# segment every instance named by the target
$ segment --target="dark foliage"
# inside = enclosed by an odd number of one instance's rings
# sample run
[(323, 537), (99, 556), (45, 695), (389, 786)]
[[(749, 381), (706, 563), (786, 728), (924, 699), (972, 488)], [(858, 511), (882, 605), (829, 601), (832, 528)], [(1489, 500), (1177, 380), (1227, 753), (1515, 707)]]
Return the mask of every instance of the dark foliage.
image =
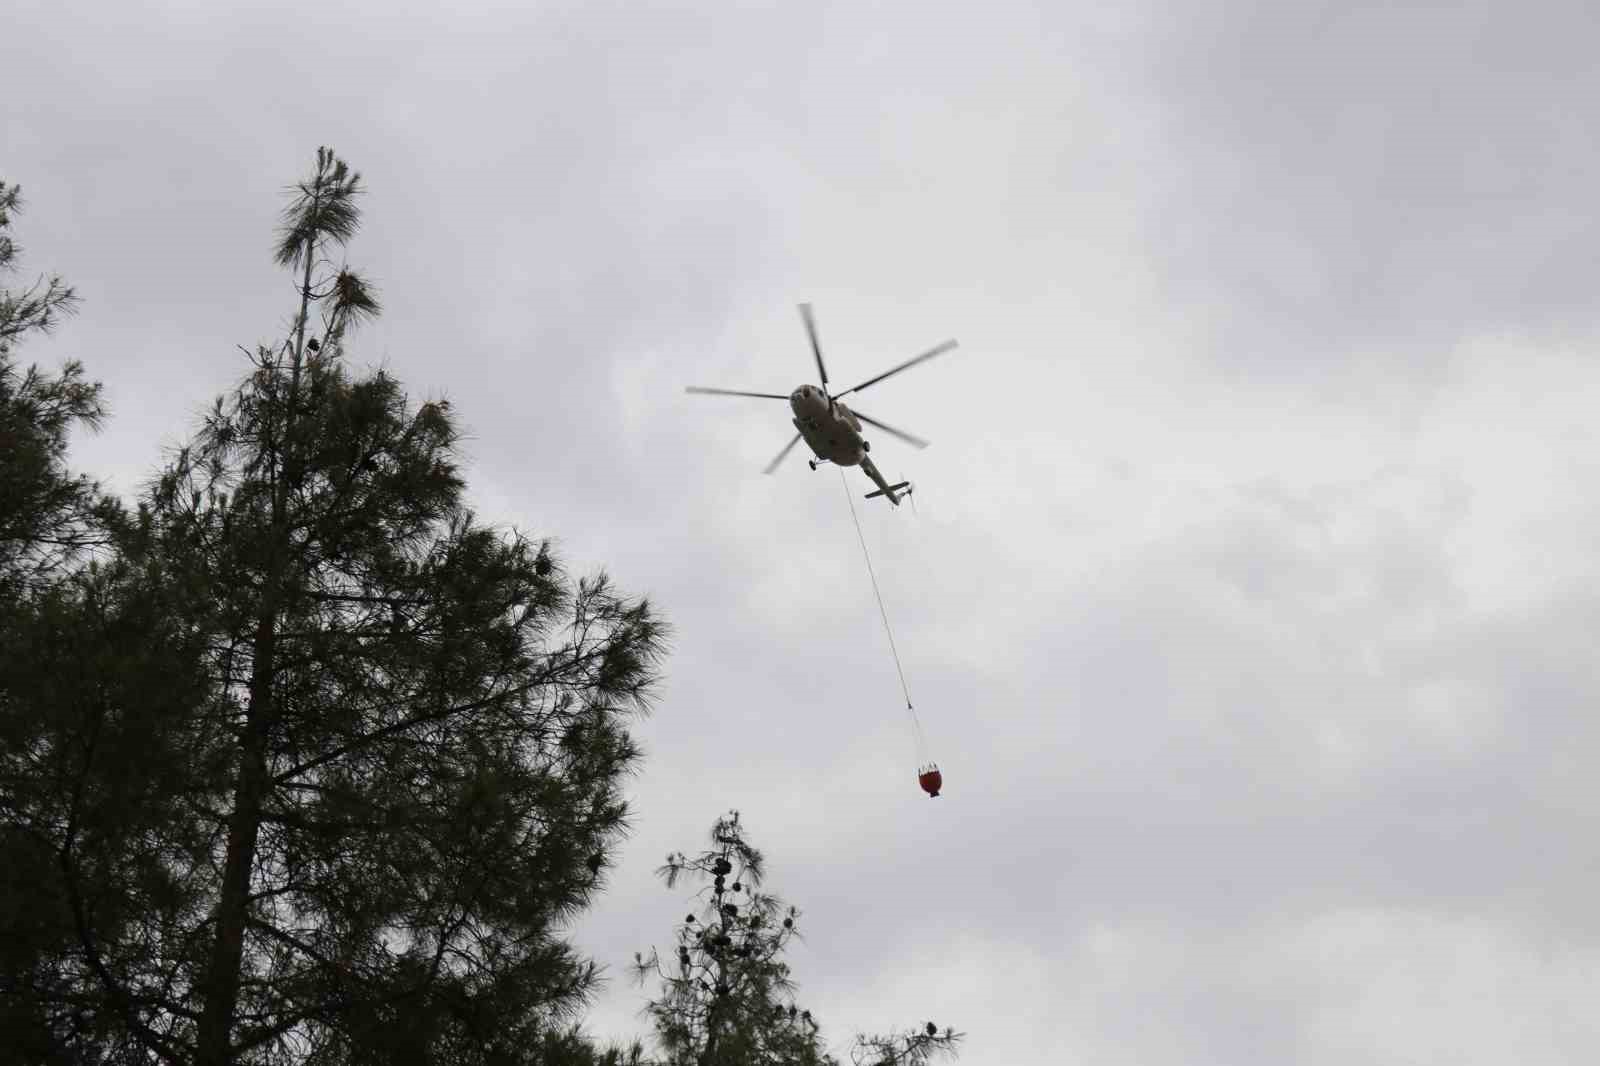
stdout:
[(565, 924), (592, 899), (627, 812), (619, 787), (637, 759), (626, 718), (646, 706), (665, 634), (646, 602), (621, 598), (604, 577), (569, 578), (546, 543), (482, 527), (464, 508), (448, 402), (413, 404), (390, 376), (348, 374), (342, 360), (349, 329), (378, 308), (369, 286), (329, 256), (356, 231), (359, 178), (325, 149), (288, 212), (276, 258), (299, 271), (300, 305), (287, 339), (255, 350), (251, 373), (156, 480), (138, 515), (120, 528), (114, 561), (77, 572), (41, 603), (26, 646), (8, 647), (0, 694), (5, 746), (5, 900), (19, 918), (5, 989), (41, 1059), (190, 1063), (509, 1063), (601, 1060), (563, 1027), (584, 1002), (596, 973), (565, 939)]
[[(683, 878), (699, 884), (694, 908), (676, 928), (673, 958), (664, 962), (656, 951), (636, 958), (636, 976), (642, 981), (657, 978), (662, 991), (647, 1007), (664, 1057), (659, 1066), (837, 1066), (822, 1040), (819, 1023), (796, 1003), (794, 984), (782, 955), (798, 934), (800, 911), (761, 889), (765, 874), (762, 854), (748, 841), (736, 810), (713, 824), (710, 848), (693, 857), (673, 852), (658, 872), (670, 889)], [(922, 1066), (935, 1054), (953, 1054), (962, 1034), (929, 1025), (899, 1036), (858, 1035), (850, 1052), (857, 1066)]]
[[(71, 428), (97, 426), (104, 413), (99, 386), (85, 382), (81, 366), (70, 361), (59, 374), (15, 367), (11, 353), (25, 335), (46, 331), (75, 304), (71, 289), (54, 276), (19, 294), (0, 291), (0, 1027), (6, 1050), (24, 1062), (142, 1061), (137, 994), (111, 976), (128, 962), (87, 934), (95, 926), (127, 932), (139, 908), (170, 893), (165, 847), (184, 847), (185, 820), (173, 793), (151, 783), (173, 784), (186, 740), (184, 722), (172, 712), (203, 699), (196, 634), (162, 597), (158, 575), (142, 573), (138, 561), (102, 555), (105, 566), (84, 565), (90, 549), (106, 546), (115, 531), (131, 532), (118, 507), (65, 465)], [(5, 231), (21, 201), (16, 188), (0, 184), (0, 267), (13, 269), (17, 248)]]
[[(111, 510), (88, 479), (69, 473), (65, 457), (72, 427), (98, 428), (105, 413), (98, 385), (85, 381), (81, 364), (70, 361), (54, 375), (34, 365), (22, 370), (12, 360), (13, 349), (27, 335), (47, 332), (77, 305), (74, 293), (59, 277), (43, 278), (21, 293), (0, 287), (0, 599), (13, 602), (36, 591), (55, 578), (88, 548), (104, 543), (104, 526)], [(21, 206), (19, 188), (0, 182), (0, 274), (15, 272), (19, 248), (8, 235), (12, 217)]]
[[(41, 278), (24, 291), (0, 290), (0, 358), (9, 354), (15, 341), (27, 333), (50, 331), (63, 315), (71, 313), (76, 305), (76, 297), (72, 289), (58, 276)], [(20, 187), (0, 181), (0, 271), (13, 272), (21, 250), (9, 233), (13, 212), (19, 212), (22, 204)]]

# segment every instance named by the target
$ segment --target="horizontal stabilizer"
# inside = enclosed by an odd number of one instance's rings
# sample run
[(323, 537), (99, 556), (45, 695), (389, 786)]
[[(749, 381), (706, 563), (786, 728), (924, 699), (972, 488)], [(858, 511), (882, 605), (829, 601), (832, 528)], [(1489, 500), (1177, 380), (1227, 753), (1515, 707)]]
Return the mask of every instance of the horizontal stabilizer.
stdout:
[(911, 482), (904, 481), (897, 484), (891, 485), (887, 490), (882, 489), (866, 494), (864, 498), (869, 499), (885, 495), (886, 493), (893, 493), (901, 490), (905, 490), (905, 495), (910, 495), (912, 490)]

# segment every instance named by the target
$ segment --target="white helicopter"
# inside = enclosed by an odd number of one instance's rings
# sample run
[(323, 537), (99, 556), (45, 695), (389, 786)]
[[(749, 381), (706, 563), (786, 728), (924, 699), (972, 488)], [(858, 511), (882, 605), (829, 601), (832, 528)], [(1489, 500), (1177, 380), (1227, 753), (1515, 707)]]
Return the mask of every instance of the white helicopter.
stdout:
[(838, 394), (828, 393), (828, 380), (810, 304), (800, 304), (800, 311), (810, 339), (822, 386), (800, 385), (789, 395), (689, 386), (688, 393), (750, 397), (787, 400), (794, 415), (792, 422), (798, 432), (763, 471), (770, 475), (802, 437), (816, 456), (808, 462), (812, 470), (829, 461), (841, 466), (859, 465), (879, 488), (865, 496), (869, 499), (885, 495), (894, 506), (913, 490), (910, 482), (888, 483), (869, 456), (870, 443), (862, 437), (862, 422), (871, 425), (920, 449), (927, 446), (928, 442), (872, 418), (839, 402), (843, 396), (859, 391), (957, 347), (955, 340), (947, 341), (922, 354)]

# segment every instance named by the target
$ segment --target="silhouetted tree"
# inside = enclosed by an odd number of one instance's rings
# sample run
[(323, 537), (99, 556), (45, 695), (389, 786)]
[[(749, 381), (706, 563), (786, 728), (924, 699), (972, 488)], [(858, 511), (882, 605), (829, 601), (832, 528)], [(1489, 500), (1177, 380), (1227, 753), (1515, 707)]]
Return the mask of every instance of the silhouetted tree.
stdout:
[(899, 1033), (882, 1035), (858, 1035), (850, 1051), (853, 1066), (923, 1066), (937, 1056), (952, 1055), (962, 1036), (947, 1027), (942, 1031), (931, 1021), (919, 1029), (909, 1029)]
[[(77, 1057), (177, 1063), (500, 1063), (585, 1060), (582, 1041), (563, 1028), (594, 982), (594, 967), (564, 940), (564, 925), (596, 891), (627, 810), (618, 786), (637, 759), (626, 717), (646, 704), (665, 637), (648, 604), (620, 597), (603, 576), (571, 580), (546, 544), (480, 526), (464, 507), (448, 402), (412, 403), (388, 374), (350, 375), (342, 359), (353, 328), (379, 311), (371, 286), (333, 258), (357, 230), (360, 177), (325, 149), (286, 212), (276, 259), (294, 272), (299, 300), (286, 339), (255, 349), (251, 373), (164, 471), (119, 540), (119, 558), (85, 576), (83, 603), (97, 605), (105, 639), (70, 615), (59, 653), (99, 645), (106, 660), (78, 687), (48, 684), (57, 669), (35, 671), (30, 719), (8, 743), (8, 820), (38, 851), (30, 901), (72, 933), (33, 990), (51, 1040), (77, 1031)], [(7, 718), (20, 722), (29, 711), (8, 701)]]
[[(55, 577), (88, 546), (103, 542), (103, 501), (89, 479), (71, 474), (65, 465), (69, 433), (74, 426), (96, 429), (104, 416), (99, 385), (85, 382), (82, 365), (71, 360), (55, 375), (34, 366), (21, 370), (11, 358), (15, 347), (27, 335), (47, 332), (77, 305), (74, 292), (59, 276), (39, 280), (20, 292), (0, 286), (0, 599), (16, 599)], [(0, 181), (0, 275), (14, 273), (19, 249), (9, 234), (13, 216), (22, 206), (18, 187)]]
[(211, 698), (202, 666), (206, 641), (159, 570), (119, 556), (105, 565), (74, 569), (34, 592), (0, 624), (0, 1019), (4, 1047), (26, 1062), (147, 1062), (152, 1046), (175, 1058), (178, 1048), (161, 1016), (159, 957), (178, 948), (170, 939), (179, 914), (198, 919), (199, 895), (177, 875), (209, 854), (211, 828), (193, 809), (204, 798), (192, 787), (206, 767), (191, 765), (191, 757), (216, 759), (223, 746), (204, 732), (216, 718), (193, 714)]
[[(58, 822), (54, 836), (40, 831), (29, 816), (38, 811), (38, 792), (65, 774), (70, 753), (48, 747), (54, 710), (95, 690), (112, 649), (106, 642), (104, 581), (91, 581), (81, 566), (86, 549), (105, 542), (118, 511), (87, 478), (71, 473), (65, 459), (73, 426), (96, 427), (104, 414), (98, 385), (85, 382), (80, 364), (69, 361), (59, 373), (16, 366), (12, 353), (25, 336), (46, 332), (76, 304), (72, 290), (58, 277), (49, 277), (19, 292), (0, 286), (0, 1034), (5, 1050), (25, 1061), (81, 1061), (94, 1040), (69, 1002), (72, 978), (65, 964), (78, 940), (67, 903), (59, 894), (63, 856), (56, 841), (85, 834), (82, 819)], [(0, 182), (0, 272), (14, 273), (19, 250), (8, 232), (21, 202), (18, 188)], [(160, 633), (144, 631), (133, 653), (162, 656)], [(117, 799), (117, 781), (100, 793), (80, 795), (75, 810)], [(94, 882), (96, 899), (103, 884), (93, 871), (83, 871), (79, 884)]]
[[(670, 889), (683, 877), (702, 884), (695, 897), (699, 904), (675, 929), (675, 956), (664, 963), (656, 951), (635, 957), (636, 976), (642, 981), (657, 978), (662, 993), (648, 1005), (665, 1066), (837, 1066), (821, 1038), (819, 1023), (795, 1001), (795, 987), (782, 954), (798, 933), (799, 910), (760, 889), (764, 876), (763, 855), (747, 840), (736, 810), (713, 824), (710, 848), (693, 857), (673, 852), (658, 872)], [(857, 1035), (851, 1056), (858, 1065), (921, 1066), (934, 1054), (953, 1054), (962, 1035), (929, 1023), (924, 1029), (893, 1036)]]
[[(8, 355), (16, 339), (29, 332), (50, 330), (60, 317), (72, 311), (76, 303), (74, 291), (58, 276), (52, 275), (47, 278), (42, 277), (26, 290), (19, 292), (0, 288), (0, 356)], [(20, 188), (0, 180), (0, 271), (13, 272), (20, 249), (10, 234), (12, 212), (20, 212), (22, 202)]]

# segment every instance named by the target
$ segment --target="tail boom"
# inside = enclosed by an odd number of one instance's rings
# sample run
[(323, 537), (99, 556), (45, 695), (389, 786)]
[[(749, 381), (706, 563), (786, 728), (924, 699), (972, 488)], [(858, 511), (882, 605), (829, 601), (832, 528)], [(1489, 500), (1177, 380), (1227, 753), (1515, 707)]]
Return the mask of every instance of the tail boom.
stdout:
[(863, 458), (860, 465), (864, 471), (879, 488), (865, 495), (866, 500), (886, 495), (891, 504), (898, 506), (903, 495), (910, 495), (913, 487), (909, 481), (904, 481), (891, 485), (869, 458)]

